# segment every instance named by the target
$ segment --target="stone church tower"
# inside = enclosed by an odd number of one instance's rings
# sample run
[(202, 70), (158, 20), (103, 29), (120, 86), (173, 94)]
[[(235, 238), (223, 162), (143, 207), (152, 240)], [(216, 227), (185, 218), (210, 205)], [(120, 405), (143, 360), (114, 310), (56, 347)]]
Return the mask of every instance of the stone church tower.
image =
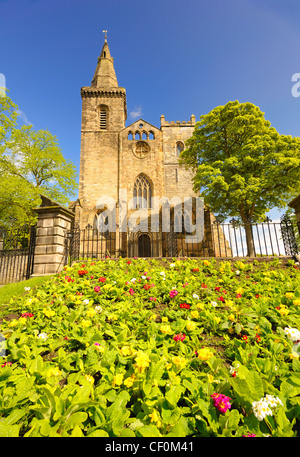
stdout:
[[(192, 174), (179, 164), (179, 155), (185, 146), (185, 142), (193, 133), (195, 125), (195, 116), (191, 116), (190, 120), (182, 122), (166, 121), (163, 114), (160, 119), (160, 128), (156, 127), (141, 118), (130, 125), (124, 126), (127, 118), (126, 90), (119, 86), (114, 67), (114, 62), (106, 37), (90, 87), (81, 87), (82, 107), (81, 147), (79, 194), (79, 198), (73, 208), (76, 214), (77, 225), (84, 231), (88, 227), (93, 228), (93, 238), (99, 226), (99, 220), (103, 214), (102, 197), (108, 197), (116, 203), (114, 208), (117, 220), (115, 234), (110, 238), (110, 242), (103, 240), (110, 255), (165, 256), (175, 256), (183, 253), (188, 254), (183, 234), (179, 235), (179, 241), (173, 233), (154, 233), (150, 225), (149, 213), (153, 208), (154, 197), (160, 198), (166, 197), (170, 200), (174, 197), (196, 197), (192, 187)], [(143, 216), (137, 220), (147, 219), (143, 230), (121, 230), (136, 210), (143, 211)], [(124, 189), (128, 207), (125, 219), (120, 219), (121, 204), (119, 196)], [(211, 224), (213, 217), (209, 211), (205, 211), (205, 222)], [(158, 208), (158, 219), (161, 225), (161, 208)], [(206, 239), (211, 238), (211, 233), (206, 235)], [(97, 239), (101, 234), (97, 233)], [(107, 222), (107, 218), (103, 222)]]

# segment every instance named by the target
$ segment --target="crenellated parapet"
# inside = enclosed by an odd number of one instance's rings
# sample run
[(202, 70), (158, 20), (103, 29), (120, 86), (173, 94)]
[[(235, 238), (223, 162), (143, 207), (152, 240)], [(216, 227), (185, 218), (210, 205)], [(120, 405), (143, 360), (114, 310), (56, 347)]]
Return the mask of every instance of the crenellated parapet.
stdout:
[(161, 115), (160, 119), (161, 123), (161, 127), (188, 127), (195, 126), (196, 120), (194, 115), (191, 115), (191, 117), (189, 121), (166, 121), (164, 115)]

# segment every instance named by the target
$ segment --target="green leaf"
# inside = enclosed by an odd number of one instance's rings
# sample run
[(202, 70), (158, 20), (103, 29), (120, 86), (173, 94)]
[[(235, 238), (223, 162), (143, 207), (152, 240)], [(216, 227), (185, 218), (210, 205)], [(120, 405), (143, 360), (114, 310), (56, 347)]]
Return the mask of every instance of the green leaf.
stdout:
[(14, 424), (16, 422), (20, 419), (26, 414), (26, 410), (24, 409), (17, 409), (13, 411), (3, 420), (3, 424), (10, 425)]
[(0, 422), (0, 437), (18, 437), (19, 435), (19, 425), (9, 425), (5, 424), (2, 422)]
[(264, 390), (263, 383), (261, 377), (257, 372), (253, 371), (249, 371), (248, 375), (246, 379), (247, 384), (249, 387), (251, 394), (251, 396), (254, 400), (262, 398), (264, 395)]
[(157, 437), (161, 436), (160, 432), (158, 428), (152, 424), (150, 424), (142, 427), (137, 430), (137, 434), (138, 436), (147, 437)]
[(182, 416), (175, 424), (172, 428), (170, 432), (165, 436), (169, 437), (173, 436), (176, 437), (184, 437), (190, 434), (191, 431), (188, 424), (188, 418)]
[(96, 430), (86, 436), (90, 437), (109, 437), (109, 434), (104, 430)]
[(235, 428), (237, 428), (241, 417), (242, 417), (238, 411), (239, 410), (234, 409), (229, 412), (227, 420), (227, 428), (237, 429)]
[(80, 427), (78, 426), (80, 425), (75, 425), (74, 429), (72, 431), (71, 436), (74, 437), (83, 437), (84, 435)]
[(78, 425), (87, 420), (88, 416), (89, 415), (85, 412), (76, 412), (71, 415), (68, 420), (67, 423), (68, 428), (74, 427), (77, 425)]
[(172, 407), (175, 407), (177, 404), (181, 396), (184, 393), (185, 389), (186, 388), (178, 385), (176, 386), (172, 386), (170, 390), (166, 393), (165, 397), (166, 399)]
[(37, 372), (40, 373), (43, 369), (43, 367), (44, 363), (42, 358), (39, 354), (29, 365), (28, 367), (28, 371), (32, 374)]

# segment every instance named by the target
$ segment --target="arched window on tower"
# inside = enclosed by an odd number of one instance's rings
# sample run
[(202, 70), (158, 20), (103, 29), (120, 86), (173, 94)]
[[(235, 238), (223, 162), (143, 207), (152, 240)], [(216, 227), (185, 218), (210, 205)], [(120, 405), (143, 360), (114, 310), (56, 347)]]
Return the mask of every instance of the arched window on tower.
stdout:
[(101, 105), (100, 108), (100, 130), (106, 130), (108, 125), (108, 107), (105, 105)]
[(144, 174), (140, 174), (137, 178), (134, 185), (133, 192), (133, 208), (136, 209), (142, 209), (151, 208), (151, 204), (152, 192), (151, 184), (149, 180)]
[(179, 142), (176, 143), (176, 155), (179, 159), (180, 153), (184, 150), (184, 146), (183, 143), (179, 141)]

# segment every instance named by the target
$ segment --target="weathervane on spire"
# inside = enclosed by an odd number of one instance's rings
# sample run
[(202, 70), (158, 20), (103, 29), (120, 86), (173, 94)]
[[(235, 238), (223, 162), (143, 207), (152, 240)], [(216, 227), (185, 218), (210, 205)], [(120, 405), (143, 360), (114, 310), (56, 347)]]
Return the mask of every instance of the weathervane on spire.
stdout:
[(105, 35), (105, 41), (107, 41), (107, 30), (103, 30), (103, 32)]

